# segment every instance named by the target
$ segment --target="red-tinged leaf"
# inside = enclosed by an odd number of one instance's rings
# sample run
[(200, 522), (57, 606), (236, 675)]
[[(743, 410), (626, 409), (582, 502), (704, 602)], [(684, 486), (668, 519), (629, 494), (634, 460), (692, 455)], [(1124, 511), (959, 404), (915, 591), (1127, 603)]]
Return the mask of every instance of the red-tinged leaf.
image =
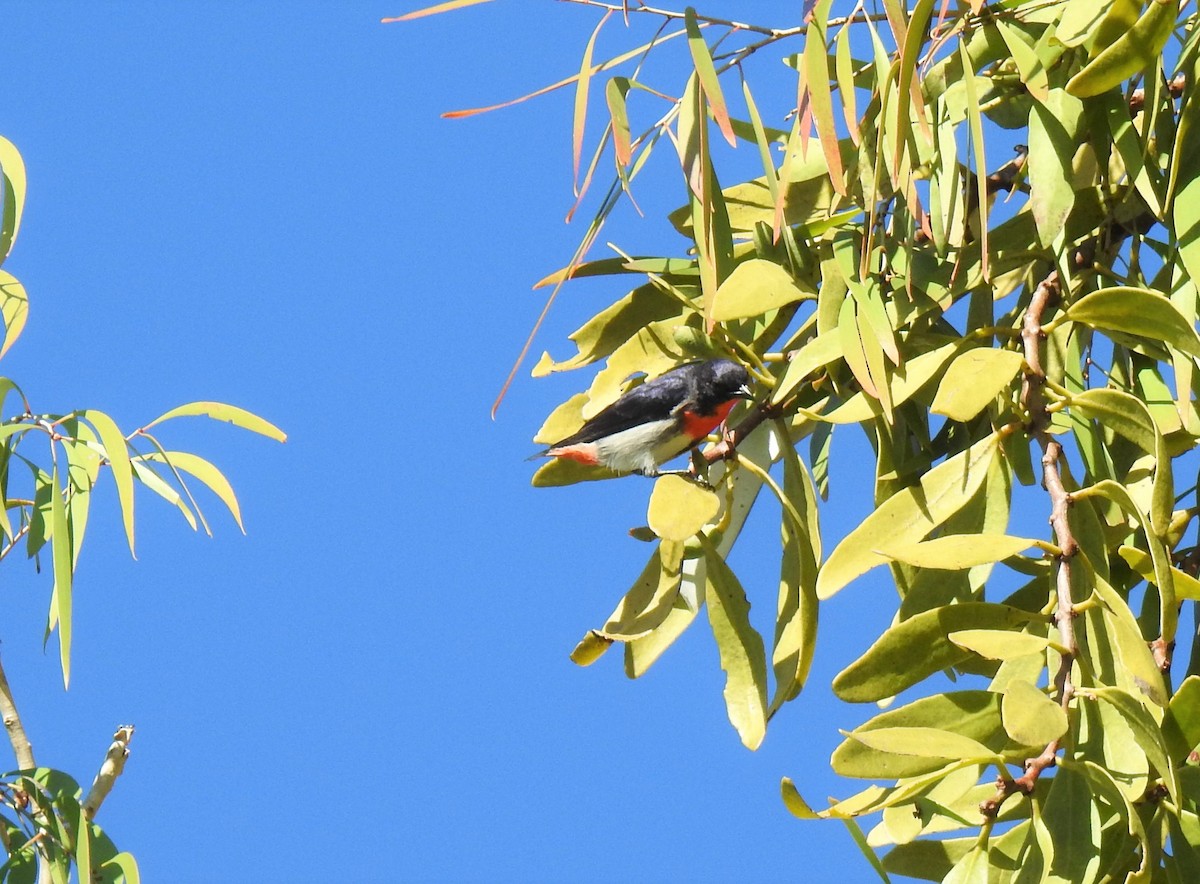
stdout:
[(593, 69), (592, 60), (595, 44), (599, 34), (611, 13), (606, 13), (601, 19), (592, 33), (586, 45), (581, 63), (581, 68), (576, 80), (576, 91), (574, 100), (572, 150), (574, 191), (577, 196), (581, 195), (579, 182), (580, 164), (586, 124), (587, 108)]
[(398, 16), (381, 19), (381, 23), (392, 23), (413, 20), (428, 16), (456, 10), (492, 1), (490, 0), (449, 0), (448, 1)]
[(609, 109), (616, 160), (619, 166), (624, 167), (630, 163), (632, 156), (631, 136), (626, 101), (630, 83), (628, 79), (623, 77), (614, 77), (609, 80), (606, 87), (606, 102)]
[(685, 11), (685, 23), (692, 60), (703, 91), (718, 127), (730, 146), (736, 146), (736, 142), (726, 105), (709, 48), (701, 33), (694, 8), (688, 7)]
[(806, 37), (803, 59), (813, 116), (819, 139), (829, 170), (830, 179), (835, 190), (842, 196), (848, 195), (835, 122), (827, 54), (827, 42), (825, 25), (832, 0), (820, 0)]
[[(459, 119), (513, 106), (544, 95), (575, 83), (578, 78), (577, 74), (508, 101), (492, 105), (445, 112), (441, 116), (447, 119)], [(684, 30), (679, 30), (658, 37), (653, 41), (628, 51), (596, 65), (590, 71), (591, 77), (603, 71), (613, 68), (645, 53), (650, 48), (686, 33)]]
[(843, 110), (843, 115), (852, 143), (857, 147), (861, 140), (861, 135), (857, 113), (850, 38), (851, 32), (849, 22), (840, 28), (835, 39), (835, 73)]

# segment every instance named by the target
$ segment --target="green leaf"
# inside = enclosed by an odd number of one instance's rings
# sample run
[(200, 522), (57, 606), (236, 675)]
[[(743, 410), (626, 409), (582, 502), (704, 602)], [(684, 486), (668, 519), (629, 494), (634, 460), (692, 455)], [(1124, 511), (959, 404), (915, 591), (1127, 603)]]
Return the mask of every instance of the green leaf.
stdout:
[(980, 602), (969, 602), (937, 608), (921, 613), (888, 628), (863, 655), (838, 674), (833, 683), (834, 693), (847, 702), (873, 702), (893, 696), (933, 674), (963, 661), (970, 654), (951, 641), (948, 635), (969, 629), (1018, 629), (1039, 615), (1004, 605)]
[(1090, 693), (1116, 710), (1129, 726), (1136, 742), (1163, 780), (1164, 784), (1174, 800), (1178, 800), (1179, 785), (1175, 766), (1168, 754), (1162, 733), (1157, 723), (1148, 711), (1135, 697), (1117, 688), (1099, 687), (1090, 689)]
[(210, 462), (196, 455), (187, 452), (169, 451), (167, 452), (153, 452), (143, 455), (141, 459), (165, 463), (191, 475), (198, 479), (204, 484), (226, 505), (242, 533), (245, 533), (238, 502), (231, 485), (222, 473)]
[(1104, 49), (1068, 82), (1066, 88), (1070, 94), (1082, 98), (1098, 95), (1116, 86), (1143, 70), (1158, 63), (1164, 47), (1173, 30), (1179, 10), (1179, 0), (1151, 0), (1148, 7), (1129, 30)]
[(976, 846), (960, 859), (954, 866), (946, 877), (942, 879), (942, 884), (987, 884), (989, 872), (988, 852), (984, 847)]
[(280, 442), (286, 441), (286, 435), (280, 429), (264, 419), (242, 408), (222, 403), (207, 401), (197, 401), (173, 408), (141, 428), (148, 429), (169, 419), (186, 416), (206, 416), (215, 420), (228, 422), (238, 427), (263, 435)]
[(1031, 209), (1042, 247), (1050, 248), (1060, 238), (1075, 201), (1072, 162), (1076, 147), (1075, 129), (1082, 110), (1081, 102), (1058, 87), (1050, 91), (1043, 104), (1035, 94), (1029, 117), (1029, 148), (1028, 159)]
[(820, 815), (814, 811), (802, 797), (790, 778), (784, 777), (781, 782), (781, 793), (783, 801), (788, 810), (799, 819), (808, 820), (822, 819)]
[[(959, 349), (959, 342), (955, 341), (920, 353), (910, 358), (906, 358), (895, 370), (889, 380), (893, 405), (897, 407), (914, 396), (951, 361)], [(859, 423), (873, 419), (876, 415), (877, 409), (873, 399), (860, 392), (855, 394), (823, 418), (832, 423)]]
[(692, 537), (717, 515), (720, 508), (720, 500), (714, 492), (679, 475), (663, 475), (656, 480), (649, 502), (648, 513), (648, 525), (659, 537), (669, 541), (683, 541)]
[[(1101, 603), (1101, 616), (1108, 639), (1116, 650), (1122, 674), (1129, 677), (1130, 685), (1160, 707), (1167, 705), (1167, 691), (1162, 676), (1142, 635), (1135, 616), (1122, 596), (1101, 576), (1093, 572), (1090, 576), (1094, 592)], [(1138, 554), (1145, 557), (1149, 579), (1153, 580), (1153, 564), (1139, 549)], [(1122, 546), (1121, 550), (1130, 549)]]
[(821, 368), (842, 358), (841, 342), (837, 331), (833, 331), (818, 336), (807, 342), (797, 351), (791, 354), (786, 368), (771, 397), (772, 404), (777, 404), (788, 398), (808, 375)]
[(683, 543), (663, 540), (655, 550), (638, 580), (623, 598), (602, 628), (592, 632), (602, 638), (626, 641), (646, 635), (665, 621), (678, 595), (681, 580), (684, 549)]
[(616, 162), (621, 166), (626, 166), (630, 163), (632, 155), (631, 136), (626, 102), (626, 98), (631, 82), (625, 77), (612, 77), (606, 85), (606, 102), (610, 113)]
[(917, 567), (945, 570), (960, 570), (978, 565), (1002, 561), (1038, 544), (1037, 540), (998, 534), (965, 534), (945, 536), (926, 541), (900, 545), (892, 545), (877, 551), (887, 558)]
[(803, 49), (804, 83), (808, 90), (813, 121), (816, 127), (819, 141), (827, 163), (831, 182), (838, 193), (846, 194), (846, 179), (834, 116), (830, 71), (828, 65), (826, 23), (833, 0), (818, 0), (811, 18)]
[(729, 118), (728, 112), (709, 48), (701, 32), (694, 9), (688, 6), (685, 11), (685, 24), (689, 49), (695, 70), (711, 111), (720, 131), (730, 146), (736, 146), (736, 141)]
[(51, 489), (52, 552), (54, 575), (51, 616), (58, 624), (61, 665), (65, 689), (69, 686), (70, 668), (70, 654), (72, 637), (73, 571), (72, 546), (64, 498), (57, 465), (53, 469)]
[(1169, 756), (1177, 761), (1183, 761), (1200, 743), (1200, 676), (1193, 675), (1186, 678), (1172, 697), (1163, 720), (1161, 728)]
[(95, 428), (112, 471), (117, 490), (125, 533), (131, 555), (136, 558), (134, 536), (134, 503), (133, 472), (124, 435), (108, 415), (96, 410), (85, 410), (80, 415)]
[(948, 731), (929, 727), (893, 727), (860, 731), (846, 732), (845, 735), (877, 751), (921, 758), (936, 758), (948, 761), (975, 761), (1000, 764), (1004, 761), (986, 746), (968, 737)]
[(899, 547), (919, 541), (961, 509), (982, 486), (998, 444), (998, 436), (994, 433), (927, 472), (918, 486), (902, 489), (887, 500), (874, 511), (833, 550), (818, 576), (817, 591), (820, 598), (828, 598), (870, 568), (888, 560), (876, 550)]
[(959, 354), (949, 366), (940, 384), (930, 410), (958, 421), (965, 422), (975, 417), (1009, 386), (1024, 363), (1023, 357), (1015, 351), (989, 348), (975, 348)]
[(14, 277), (5, 271), (0, 270), (0, 313), (3, 317), (4, 325), (4, 336), (3, 343), (0, 347), (0, 357), (4, 356), (19, 337), (25, 326), (28, 316), (28, 295), (23, 285)]
[(0, 264), (4, 261), (11, 252), (19, 230), (23, 212), (27, 187), (26, 171), (24, 162), (17, 148), (7, 139), (0, 137), (0, 171), (3, 177), (3, 220), (0, 226)]
[(767, 681), (765, 650), (762, 638), (749, 623), (750, 605), (738, 580), (708, 538), (700, 535), (707, 568), (706, 599), (709, 619), (718, 648), (722, 667), (727, 674), (724, 695), (728, 714), (744, 745), (751, 750), (757, 749), (766, 733)]
[(1165, 343), (1200, 360), (1200, 338), (1191, 323), (1168, 298), (1159, 293), (1139, 288), (1118, 286), (1098, 290), (1073, 303), (1064, 314), (1066, 318), (1102, 331), (1114, 331)]
[(1049, 833), (1053, 848), (1053, 860), (1047, 864), (1053, 877), (1049, 879), (1070, 882), (1096, 881), (1099, 869), (1101, 829), (1099, 814), (1088, 783), (1079, 766), (1066, 759), (1056, 770), (1043, 806), (1042, 819)]
[(1004, 660), (1016, 660), (1030, 655), (1043, 653), (1049, 646), (1049, 640), (1039, 636), (1007, 630), (969, 629), (950, 633), (948, 637), (953, 644), (987, 659)]
[(942, 766), (939, 761), (878, 753), (866, 747), (862, 741), (848, 738), (863, 732), (883, 728), (933, 728), (952, 731), (987, 746), (989, 751), (1002, 755), (1010, 762), (1020, 762), (1033, 751), (1030, 745), (1014, 743), (1002, 727), (1000, 710), (1001, 694), (986, 690), (967, 690), (950, 692), (923, 697), (903, 706), (883, 712), (857, 728), (834, 751), (831, 760), (832, 769), (841, 776), (871, 779), (901, 779), (932, 773)]
[(788, 272), (778, 264), (768, 260), (752, 258), (737, 265), (730, 275), (719, 285), (711, 315), (716, 322), (725, 322), (757, 316), (802, 300), (816, 298), (815, 290), (802, 289)]
[(612, 646), (613, 640), (601, 635), (596, 630), (589, 630), (572, 651), (569, 658), (577, 665), (584, 667), (588, 666), (595, 662)]
[(1002, 705), (1002, 717), (1005, 730), (1015, 741), (1027, 744), (1047, 744), (1065, 734), (1068, 726), (1066, 714), (1060, 705), (1049, 698), (1039, 689), (1028, 682), (1017, 679), (1010, 682), (1004, 691)]

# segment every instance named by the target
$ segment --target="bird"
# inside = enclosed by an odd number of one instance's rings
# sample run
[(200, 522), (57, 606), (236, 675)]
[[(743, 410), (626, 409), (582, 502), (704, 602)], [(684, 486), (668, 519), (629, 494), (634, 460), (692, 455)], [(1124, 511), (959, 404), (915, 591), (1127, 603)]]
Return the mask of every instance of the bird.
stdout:
[(742, 365), (726, 358), (684, 364), (630, 390), (585, 423), (581, 429), (534, 456), (552, 457), (605, 467), (617, 473), (635, 473), (650, 477), (661, 475), (660, 466), (692, 448), (722, 423), (739, 400), (753, 398), (749, 374)]

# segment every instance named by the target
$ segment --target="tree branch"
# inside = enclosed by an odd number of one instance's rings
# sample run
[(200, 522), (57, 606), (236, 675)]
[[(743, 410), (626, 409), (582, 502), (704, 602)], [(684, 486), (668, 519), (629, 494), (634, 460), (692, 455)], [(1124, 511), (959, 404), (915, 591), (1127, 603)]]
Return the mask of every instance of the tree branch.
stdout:
[(35, 768), (36, 764), (31, 744), (27, 736), (17, 710), (13, 696), (2, 665), (0, 665), (0, 713), (16, 758), (18, 768), (24, 770)]
[(134, 727), (130, 725), (121, 725), (114, 734), (112, 743), (109, 748), (91, 787), (82, 804), (82, 808), (88, 820), (94, 819), (96, 813), (122, 772), (129, 753), (128, 745), (132, 738)]

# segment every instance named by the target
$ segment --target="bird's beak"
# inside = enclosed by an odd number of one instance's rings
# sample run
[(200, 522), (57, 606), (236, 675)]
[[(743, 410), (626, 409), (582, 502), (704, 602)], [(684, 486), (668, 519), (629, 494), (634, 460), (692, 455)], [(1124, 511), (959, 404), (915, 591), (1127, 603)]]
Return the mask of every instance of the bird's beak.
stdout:
[(753, 399), (754, 395), (749, 386), (744, 384), (738, 389), (737, 394), (740, 398)]

